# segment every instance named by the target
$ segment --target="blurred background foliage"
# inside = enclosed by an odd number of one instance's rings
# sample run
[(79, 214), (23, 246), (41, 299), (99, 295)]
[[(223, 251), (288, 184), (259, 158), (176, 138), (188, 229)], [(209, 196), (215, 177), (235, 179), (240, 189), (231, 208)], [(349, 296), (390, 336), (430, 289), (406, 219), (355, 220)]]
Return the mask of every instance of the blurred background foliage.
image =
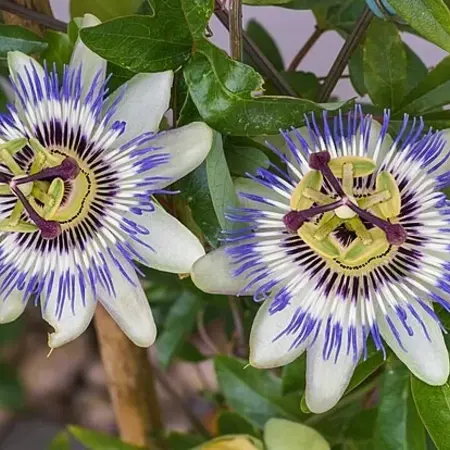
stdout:
[[(261, 24), (252, 20), (246, 29), (243, 62), (236, 62), (209, 40), (208, 22), (214, 13), (226, 24), (227, 4), (205, 0), (71, 0), (72, 21), (65, 32), (49, 29), (42, 34), (14, 25), (0, 24), (0, 74), (7, 77), (6, 52), (16, 49), (55, 64), (60, 71), (68, 61), (79, 33), (85, 44), (109, 61), (110, 90), (115, 90), (137, 73), (176, 69), (172, 109), (164, 126), (182, 125), (202, 119), (216, 130), (212, 151), (202, 165), (173, 188), (182, 191), (178, 196), (161, 196), (158, 201), (197, 234), (208, 250), (219, 245), (221, 230), (231, 227), (226, 218), (226, 209), (238, 203), (236, 191), (240, 178), (260, 167), (281, 163), (264, 146), (265, 139), (280, 145), (278, 129), (303, 125), (303, 113), (351, 107), (355, 99), (323, 98), (324, 79), (299, 69), (303, 58), (323, 34), (334, 30), (349, 42), (367, 8), (364, 0), (245, 0), (247, 5), (312, 10), (316, 19), (316, 31), (289, 65), (284, 62), (277, 42)], [(333, 410), (321, 415), (310, 414), (303, 398), (305, 383), (305, 360), (304, 356), (281, 369), (266, 371), (248, 367), (248, 333), (258, 306), (249, 298), (236, 299), (205, 294), (195, 289), (190, 279), (145, 269), (145, 285), (160, 334), (149, 355), (155, 368), (166, 428), (165, 445), (169, 450), (303, 450), (450, 450), (450, 386), (431, 387), (414, 378), (392, 353), (384, 357), (373, 349), (357, 368), (345, 396)], [(136, 450), (113, 436), (116, 431), (93, 330), (46, 358), (45, 328), (35, 308), (29, 308), (26, 315), (13, 324), (0, 327), (0, 436), (5, 443), (16, 422), (38, 417), (55, 422), (61, 429), (72, 423), (49, 443), (50, 450), (69, 450), (73, 444), (94, 450)], [(385, 108), (392, 109), (391, 131), (395, 132), (404, 114), (422, 115), (428, 127), (450, 128), (450, 58), (429, 69), (403, 40), (404, 32), (417, 34), (449, 52), (450, 48), (450, 1), (437, 0), (390, 0), (397, 16), (390, 21), (372, 17), (367, 32), (360, 35), (348, 64), (349, 76), (364, 109), (380, 119)], [(76, 18), (88, 12), (97, 15), (105, 24), (79, 32)], [(3, 90), (0, 108), (5, 111), (8, 89)], [(450, 319), (437, 310), (445, 327), (450, 328)]]

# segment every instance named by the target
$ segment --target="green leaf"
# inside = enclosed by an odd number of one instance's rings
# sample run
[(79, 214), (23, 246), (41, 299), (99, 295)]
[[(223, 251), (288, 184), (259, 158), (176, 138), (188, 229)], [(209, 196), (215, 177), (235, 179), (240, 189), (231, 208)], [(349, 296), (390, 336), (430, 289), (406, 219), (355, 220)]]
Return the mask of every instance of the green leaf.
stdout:
[(185, 450), (190, 449), (199, 445), (203, 443), (205, 440), (204, 438), (199, 436), (179, 433), (177, 432), (172, 432), (167, 436), (166, 441), (168, 444), (170, 450)]
[(389, 0), (389, 3), (399, 16), (409, 24), (413, 28), (424, 37), (447, 51), (450, 51), (450, 12), (448, 8), (442, 0)]
[(369, 28), (364, 47), (364, 73), (365, 85), (372, 100), (376, 104), (383, 107), (390, 107), (395, 110), (400, 104), (403, 98), (404, 94), (405, 83), (407, 75), (407, 62), (405, 49), (396, 27), (392, 23), (375, 20)]
[(24, 392), (21, 384), (15, 371), (8, 365), (6, 363), (0, 362), (0, 407), (9, 410), (18, 410), (22, 409), (25, 403)]
[(264, 441), (268, 450), (287, 450), (292, 449), (325, 450), (329, 450), (330, 446), (326, 440), (314, 429), (302, 424), (282, 419), (270, 419), (264, 427)]
[(340, 1), (324, 2), (320, 5), (314, 6), (314, 11), (319, 27), (323, 29), (335, 30), (341, 32), (350, 33), (353, 29), (357, 20), (361, 16), (366, 3), (359, 0), (342, 0)]
[(442, 386), (431, 386), (411, 375), (411, 385), (413, 397), (420, 417), (427, 430), (438, 450), (450, 450), (450, 385), (447, 383)]
[(68, 429), (71, 434), (89, 450), (144, 450), (143, 448), (124, 443), (120, 440), (118, 438), (101, 433), (76, 426), (69, 426)]
[[(300, 97), (305, 99), (314, 100), (317, 96), (320, 86), (320, 82), (317, 76), (310, 72), (305, 72), (299, 71), (295, 72), (291, 71), (287, 72), (283, 71), (279, 73), (288, 83)], [(267, 94), (278, 94), (272, 83), (269, 79), (264, 86), (265, 90)]]
[(364, 96), (368, 93), (367, 89), (365, 85), (364, 74), (364, 64), (363, 49), (360, 45), (354, 53), (350, 59), (348, 67), (350, 79), (353, 87), (360, 96)]
[(228, 229), (231, 225), (225, 217), (227, 210), (238, 205), (238, 198), (231, 177), (224, 154), (221, 135), (215, 132), (211, 150), (205, 161), (195, 170), (174, 185), (181, 191), (179, 196), (186, 202), (191, 211), (193, 219), (203, 233), (208, 242), (215, 248), (218, 244), (222, 229)]
[[(407, 73), (405, 83), (404, 91), (406, 94), (412, 91), (428, 74), (428, 70), (425, 64), (411, 48), (408, 45), (404, 44), (406, 55)], [(360, 96), (364, 96), (367, 92), (364, 79), (364, 64), (362, 47), (358, 47), (349, 62), (349, 69), (350, 79), (354, 88)]]
[(404, 366), (398, 363), (392, 366), (388, 366), (381, 380), (380, 399), (374, 437), (374, 448), (377, 450), (425, 450), (425, 432), (421, 423), (411, 396), (409, 370)]
[(214, 208), (210, 192), (206, 167), (206, 162), (203, 162), (199, 167), (175, 184), (175, 188), (180, 190), (179, 199), (182, 199), (189, 208), (193, 219), (202, 232), (205, 238), (212, 247), (217, 247), (219, 242), (219, 238), (221, 234), (221, 227), (217, 218)]
[(107, 71), (111, 76), (108, 86), (111, 93), (117, 89), (132, 78), (136, 74), (132, 72), (117, 65), (112, 63), (108, 63)]
[(10, 323), (0, 325), (0, 346), (6, 345), (9, 343), (18, 339), (21, 334), (24, 330), (24, 321), (22, 317), (21, 317)]
[(29, 30), (19, 26), (0, 24), (0, 58), (6, 58), (8, 51), (19, 51), (28, 54), (39, 53), (46, 49), (48, 44), (42, 40), (39, 36)]
[(177, 352), (177, 357), (185, 361), (196, 363), (203, 361), (209, 358), (204, 355), (199, 351), (197, 347), (188, 341), (182, 343), (181, 348)]
[(160, 335), (156, 343), (158, 358), (163, 368), (167, 369), (172, 359), (176, 354), (192, 331), (195, 324), (197, 315), (203, 305), (202, 297), (196, 291), (185, 290), (171, 307), (168, 315), (165, 321), (164, 331)]
[(206, 159), (206, 171), (211, 199), (218, 221), (222, 229), (228, 229), (232, 227), (225, 215), (230, 208), (236, 208), (239, 202), (227, 164), (224, 153), (222, 140), (222, 136), (218, 133), (214, 133), (214, 138), (211, 150)]
[(274, 417), (283, 417), (293, 420), (300, 419), (302, 415), (299, 409), (299, 396), (282, 396), (281, 391), (281, 380), (269, 372), (256, 369), (252, 367), (245, 367), (246, 362), (240, 359), (224, 356), (218, 356), (215, 360), (215, 368), (221, 390), (229, 406), (257, 427), (263, 427), (267, 420)]
[(409, 93), (423, 80), (427, 77), (428, 73), (428, 69), (424, 62), (421, 59), (408, 45), (404, 44), (406, 53), (407, 65), (407, 77), (405, 83), (405, 93)]
[(237, 176), (244, 176), (248, 173), (255, 175), (257, 170), (260, 168), (268, 168), (270, 164), (270, 161), (267, 155), (259, 149), (235, 142), (229, 138), (225, 142), (225, 153), (227, 164), (232, 175)]
[(339, 108), (342, 104), (320, 105), (308, 100), (286, 97), (264, 96), (255, 97), (253, 93), (261, 91), (263, 82), (262, 77), (249, 66), (232, 60), (222, 51), (207, 41), (203, 40), (198, 42), (191, 60), (184, 69), (185, 78), (192, 98), (203, 119), (214, 128), (224, 133), (241, 136), (254, 136), (266, 134), (278, 134), (280, 128), (287, 128), (291, 126), (300, 126), (303, 122), (303, 113), (317, 111), (325, 108), (333, 110)]
[(57, 434), (50, 444), (49, 450), (70, 450), (71, 446), (70, 445), (69, 435), (64, 431)]
[(239, 434), (245, 434), (250, 435), (256, 437), (260, 437), (253, 425), (247, 421), (244, 417), (234, 412), (225, 411), (220, 414), (218, 421), (218, 430), (220, 435)]
[(65, 65), (69, 64), (74, 45), (67, 33), (62, 33), (51, 30), (47, 30), (44, 35), (44, 38), (48, 45), (47, 49), (42, 54), (42, 59), (46, 60), (49, 67), (51, 68), (54, 62), (59, 73), (62, 74), (64, 66)]
[(415, 114), (422, 114), (436, 109), (449, 103), (450, 101), (450, 57), (446, 57), (434, 68), (428, 74), (417, 86), (414, 90), (412, 90), (402, 103), (402, 107), (400, 112), (407, 112)]
[(283, 367), (282, 376), (282, 392), (286, 394), (294, 392), (303, 392), (305, 388), (306, 376), (306, 355), (302, 355), (291, 363)]
[(81, 38), (86, 45), (105, 59), (133, 72), (154, 72), (177, 68), (188, 59), (192, 51), (193, 39), (200, 36), (203, 32), (212, 13), (212, 0), (153, 0), (155, 12), (155, 16), (131, 16), (115, 19), (95, 27), (85, 28), (80, 31)]
[[(249, 21), (247, 28), (247, 34), (278, 71), (284, 71), (284, 64), (282, 56), (278, 47), (272, 36), (270, 34), (260, 23), (253, 19)], [(244, 62), (247, 64), (252, 65), (252, 59), (245, 54), (244, 57)]]
[(70, 13), (72, 18), (77, 17), (81, 17), (86, 13), (90, 13), (96, 16), (102, 21), (106, 21), (117, 17), (135, 14), (138, 10), (142, 3), (142, 0), (125, 0), (127, 1), (119, 0), (70, 0)]
[(381, 352), (376, 352), (365, 360), (360, 363), (356, 368), (354, 373), (347, 388), (346, 393), (350, 392), (361, 384), (378, 369), (383, 365), (385, 361)]

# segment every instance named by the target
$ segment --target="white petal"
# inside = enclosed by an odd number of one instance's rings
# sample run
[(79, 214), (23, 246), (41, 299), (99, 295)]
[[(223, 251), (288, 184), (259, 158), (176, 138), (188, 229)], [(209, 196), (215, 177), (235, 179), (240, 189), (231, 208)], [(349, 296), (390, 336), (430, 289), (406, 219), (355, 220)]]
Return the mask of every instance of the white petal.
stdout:
[(143, 240), (151, 249), (138, 244), (135, 240), (130, 239), (130, 241), (144, 259), (146, 264), (153, 268), (167, 272), (178, 273), (189, 273), (195, 261), (205, 254), (204, 249), (197, 237), (187, 228), (156, 203), (154, 212), (144, 212), (140, 215), (129, 213), (126, 218), (148, 229), (149, 234), (145, 235), (139, 235), (139, 239)]
[[(147, 73), (135, 75), (126, 85), (123, 97), (116, 107), (116, 111), (111, 120), (126, 121), (126, 127), (125, 132), (115, 141), (115, 145), (119, 146), (129, 141), (135, 137), (145, 132), (152, 131), (157, 131), (163, 116), (169, 107), (173, 77), (173, 71), (167, 71), (159, 73)], [(107, 101), (105, 111), (122, 93), (122, 89), (117, 89)]]
[[(237, 295), (249, 284), (249, 280), (243, 275), (236, 277), (232, 276), (233, 268), (230, 258), (225, 251), (224, 246), (209, 253), (196, 261), (192, 268), (191, 274), (192, 280), (197, 287), (205, 292), (213, 294), (232, 295)], [(245, 295), (251, 295), (253, 291), (249, 291), (242, 294)]]
[(376, 120), (371, 120), (371, 131), (368, 143), (369, 156), (371, 157), (376, 156), (376, 161), (379, 166), (386, 156), (390, 149), (393, 143), (393, 140), (389, 134), (386, 134), (384, 139), (379, 148), (376, 155), (373, 154), (376, 150), (379, 137), (382, 129), (382, 125)]
[[(94, 80), (98, 74), (100, 74), (97, 80), (97, 93), (105, 80), (107, 63), (105, 60), (91, 50), (81, 41), (80, 37), (78, 37), (70, 62), (70, 68), (73, 70), (77, 70), (81, 64), (82, 72), (82, 80), (83, 93), (86, 95), (89, 91)], [(92, 27), (100, 24), (102, 22), (92, 14), (85, 14), (80, 24), (80, 28)]]
[(111, 295), (102, 287), (99, 288), (98, 297), (104, 307), (109, 313), (128, 337), (132, 341), (139, 347), (149, 347), (155, 341), (156, 335), (156, 327), (147, 298), (134, 269), (122, 256), (116, 254), (115, 256), (122, 267), (133, 284), (127, 279), (113, 262), (110, 262), (108, 266), (111, 272), (115, 291), (115, 295)]
[[(162, 147), (161, 152), (170, 154), (170, 160), (168, 163), (158, 167), (158, 176), (167, 177), (171, 179), (158, 184), (159, 188), (165, 187), (183, 177), (195, 169), (203, 162), (211, 148), (213, 139), (213, 130), (205, 124), (201, 122), (194, 122), (183, 127), (166, 131), (151, 141), (151, 145), (157, 147)], [(150, 176), (154, 173), (151, 170)]]
[[(317, 339), (307, 351), (306, 384), (305, 398), (308, 406), (311, 411), (317, 414), (323, 413), (334, 407), (338, 402), (344, 393), (349, 383), (357, 364), (358, 363), (351, 350), (348, 355), (343, 344), (336, 362), (333, 355), (327, 361), (323, 357), (323, 350), (325, 338), (324, 328), (323, 324)], [(359, 350), (358, 360), (362, 350), (362, 342), (360, 332), (359, 335), (358, 352)]]
[[(16, 87), (23, 93), (23, 90), (19, 82), (19, 75), (25, 87), (27, 94), (30, 95), (34, 91), (28, 79), (28, 75), (32, 77), (36, 71), (38, 77), (41, 82), (41, 87), (45, 89), (44, 79), (45, 75), (44, 69), (42, 67), (36, 60), (18, 51), (14, 51), (12, 52), (8, 52), (7, 60), (8, 60), (9, 71)], [(16, 100), (16, 107), (21, 111), (22, 106), (17, 97)], [(35, 69), (34, 73), (33, 67)]]
[[(73, 303), (66, 299), (61, 315), (58, 314), (58, 285), (55, 281), (49, 297), (44, 294), (41, 295), (41, 306), (43, 318), (54, 328), (54, 332), (50, 333), (48, 339), (48, 343), (51, 348), (57, 348), (79, 337), (88, 327), (92, 319), (96, 306), (96, 300), (90, 290), (86, 290), (85, 299), (85, 306), (77, 285)], [(58, 280), (60, 272), (55, 268), (55, 280)], [(46, 288), (43, 293), (47, 292)]]
[(3, 324), (11, 322), (17, 319), (23, 312), (28, 302), (23, 301), (23, 292), (14, 289), (7, 297), (6, 299), (0, 297), (0, 324)]
[[(442, 135), (442, 138), (445, 143), (444, 150), (441, 154), (441, 158), (446, 158), (450, 147), (450, 129), (446, 129), (441, 131)], [(450, 157), (445, 160), (445, 162), (432, 173), (433, 177), (435, 177), (441, 175), (450, 171)], [(437, 159), (431, 166), (431, 167), (439, 162)]]
[(280, 207), (269, 205), (242, 197), (238, 194), (245, 193), (261, 196), (261, 197), (279, 202), (283, 204), (289, 205), (289, 200), (279, 194), (273, 190), (261, 185), (255, 181), (247, 178), (236, 178), (234, 181), (234, 185), (239, 198), (240, 206), (244, 208), (250, 208), (275, 212), (280, 212)]
[(267, 299), (260, 308), (257, 313), (252, 326), (250, 337), (250, 364), (255, 367), (268, 369), (285, 365), (293, 361), (303, 353), (307, 346), (307, 342), (297, 347), (291, 349), (294, 337), (292, 336), (284, 336), (274, 340), (279, 334), (283, 332), (290, 323), (296, 308), (292, 304), (273, 314), (269, 313), (271, 299)]
[(398, 357), (409, 369), (415, 376), (430, 385), (441, 385), (445, 383), (449, 376), (449, 358), (442, 333), (441, 329), (436, 322), (420, 305), (416, 305), (415, 308), (425, 326), (431, 341), (427, 339), (422, 327), (418, 321), (409, 314), (408, 317), (408, 324), (415, 333), (410, 337), (395, 311), (390, 308), (389, 317), (398, 331), (403, 346), (407, 351), (403, 350), (392, 332), (388, 324), (384, 315), (379, 310), (377, 313), (377, 318), (382, 336), (391, 349), (395, 352)]

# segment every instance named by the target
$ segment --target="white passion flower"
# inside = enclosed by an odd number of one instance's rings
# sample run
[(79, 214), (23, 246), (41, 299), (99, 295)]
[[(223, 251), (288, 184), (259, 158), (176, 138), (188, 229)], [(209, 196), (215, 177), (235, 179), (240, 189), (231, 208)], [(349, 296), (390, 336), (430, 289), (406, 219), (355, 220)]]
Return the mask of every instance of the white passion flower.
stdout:
[(261, 369), (287, 365), (306, 351), (307, 370), (305, 399), (311, 411), (321, 413), (333, 407), (343, 394), (359, 360), (365, 358), (369, 336), (377, 349), (385, 352), (386, 343), (418, 378), (432, 385), (444, 385), (449, 375), (449, 359), (439, 321), (431, 304), (437, 303), (450, 310), (449, 248), (450, 236), (450, 204), (440, 190), (450, 183), (449, 160), (450, 150), (440, 132), (425, 132), (422, 119), (406, 119), (394, 140), (388, 135), (389, 111), (385, 112), (382, 125), (357, 110), (345, 116), (341, 113), (331, 121), (325, 112), (322, 125), (312, 115), (303, 129), (282, 133), (286, 142), (287, 156), (275, 148), (286, 169), (259, 170), (257, 176), (239, 181), (238, 190), (243, 201), (243, 207), (229, 215), (232, 220), (246, 223), (226, 238), (227, 245), (206, 255), (193, 265), (192, 278), (199, 288), (212, 293), (252, 295), (257, 302), (264, 301), (255, 318), (250, 336), (250, 364)]
[[(160, 122), (169, 105), (173, 75), (172, 71), (137, 75), (122, 89), (107, 98), (106, 62), (78, 41), (70, 64), (59, 78), (56, 71), (41, 66), (33, 59), (19, 52), (9, 53), (8, 60), (16, 101), (7, 114), (0, 116), (0, 323), (14, 321), (23, 311), (30, 298), (40, 299), (43, 318), (55, 329), (49, 336), (49, 347), (58, 347), (79, 336), (89, 325), (99, 300), (135, 345), (146, 347), (154, 342), (156, 330), (149, 304), (138, 278), (136, 261), (156, 269), (176, 273), (188, 273), (194, 261), (204, 254), (201, 244), (191, 232), (161, 208), (151, 197), (198, 166), (206, 157), (212, 142), (212, 130), (203, 123), (194, 123), (178, 129), (158, 133)], [(98, 19), (88, 15), (83, 19), (83, 26), (97, 25)]]

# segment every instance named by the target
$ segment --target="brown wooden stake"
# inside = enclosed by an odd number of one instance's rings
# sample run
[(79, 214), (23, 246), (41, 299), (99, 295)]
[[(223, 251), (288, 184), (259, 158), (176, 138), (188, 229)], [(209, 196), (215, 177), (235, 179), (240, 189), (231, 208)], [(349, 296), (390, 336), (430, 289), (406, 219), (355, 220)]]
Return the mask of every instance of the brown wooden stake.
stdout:
[[(44, 26), (37, 24), (37, 23), (8, 12), (3, 12), (3, 17), (6, 24), (15, 25), (19, 25), (27, 28), (39, 35), (43, 35), (45, 28)], [(52, 16), (52, 13), (50, 5), (49, 0), (10, 0), (10, 3), (15, 3), (21, 6), (28, 8), (32, 10)]]
[[(157, 436), (162, 434), (163, 426), (158, 399), (156, 394), (153, 370), (149, 361), (146, 349), (136, 347), (126, 336), (104, 308), (99, 304), (95, 316), (95, 325), (99, 343), (101, 355), (107, 378), (108, 386), (121, 438), (125, 442), (136, 445), (145, 446), (152, 449), (161, 448), (161, 443)], [(155, 439), (150, 438), (155, 435)]]

